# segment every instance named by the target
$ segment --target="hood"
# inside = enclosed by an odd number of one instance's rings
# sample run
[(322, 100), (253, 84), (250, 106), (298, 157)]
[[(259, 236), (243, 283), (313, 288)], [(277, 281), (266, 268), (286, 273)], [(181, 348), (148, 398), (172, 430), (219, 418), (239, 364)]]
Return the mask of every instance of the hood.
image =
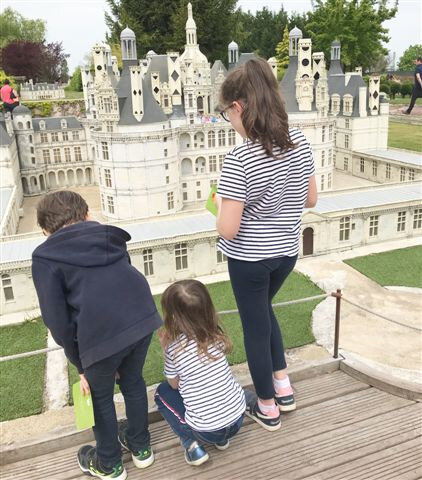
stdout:
[(126, 242), (132, 238), (126, 231), (114, 226), (105, 225), (92, 221), (85, 221), (62, 228), (47, 238), (47, 240), (35, 249), (33, 253), (33, 258), (38, 258), (83, 267), (103, 266), (114, 263), (127, 255)]

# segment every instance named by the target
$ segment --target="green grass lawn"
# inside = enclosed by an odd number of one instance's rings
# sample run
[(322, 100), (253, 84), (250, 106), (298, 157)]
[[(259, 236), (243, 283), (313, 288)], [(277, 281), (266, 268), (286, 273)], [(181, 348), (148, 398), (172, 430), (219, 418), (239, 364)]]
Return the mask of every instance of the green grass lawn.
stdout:
[[(1, 387), (0, 392), (1, 420), (16, 418), (41, 412), (45, 363), (45, 355), (0, 364), (1, 370)], [(312, 311), (320, 300), (302, 304), (276, 308), (275, 311), (283, 332), (285, 348), (291, 348), (311, 343), (315, 340), (311, 330), (311, 317)], [(40, 319), (17, 326), (0, 328), (2, 351), (1, 356), (44, 348), (46, 343), (46, 330)], [(317, 295), (323, 292), (303, 275), (293, 272), (275, 298), (274, 303)], [(228, 357), (230, 364), (243, 363), (246, 359), (243, 344), (243, 334), (238, 314), (222, 315), (221, 322), (233, 341), (233, 351)], [(163, 360), (161, 348), (155, 334), (144, 367), (144, 375), (147, 386), (156, 383), (163, 379)], [(236, 305), (229, 281), (207, 285), (218, 311), (235, 309)], [(70, 364), (69, 373), (69, 386), (78, 380), (77, 370)], [(155, 295), (155, 301), (160, 311), (161, 295)]]
[(422, 246), (401, 249), (345, 260), (345, 262), (366, 276), (383, 286), (402, 286), (422, 288)]
[[(37, 356), (9, 361), (0, 363), (0, 421), (8, 420), (16, 418), (41, 413), (43, 405), (43, 393), (45, 362), (45, 355), (37, 355)], [(46, 347), (47, 331), (41, 319), (37, 319), (15, 326), (9, 326), (0, 328), (0, 348), (1, 356), (5, 356), (44, 348)]]
[(65, 98), (68, 99), (83, 99), (83, 92), (79, 92), (75, 91), (65, 90)]
[[(392, 105), (409, 105), (411, 96), (405, 97), (404, 98), (402, 97), (397, 96), (394, 99), (390, 97), (389, 99), (389, 103)], [(422, 99), (420, 98), (419, 97), (416, 101), (416, 105), (422, 105)]]
[(400, 148), (422, 152), (422, 129), (420, 125), (415, 125), (403, 123), (395, 122), (390, 120), (389, 124), (388, 139), (388, 146), (391, 147)]

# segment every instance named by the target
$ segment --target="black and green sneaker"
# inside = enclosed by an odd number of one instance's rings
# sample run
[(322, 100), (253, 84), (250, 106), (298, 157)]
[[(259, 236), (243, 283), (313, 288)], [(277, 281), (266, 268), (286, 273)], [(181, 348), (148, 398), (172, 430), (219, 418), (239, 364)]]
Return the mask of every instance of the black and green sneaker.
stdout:
[(136, 467), (142, 469), (146, 468), (154, 463), (154, 454), (152, 449), (150, 445), (145, 446), (145, 447), (138, 451), (132, 451), (127, 442), (125, 433), (127, 428), (121, 427), (119, 430), (118, 439), (123, 449), (131, 453), (133, 462)]
[(107, 468), (101, 465), (97, 457), (96, 448), (90, 445), (85, 445), (79, 449), (77, 456), (79, 466), (83, 473), (105, 480), (107, 479), (122, 480), (126, 480), (127, 476), (127, 473), (123, 465), (121, 461), (113, 467)]

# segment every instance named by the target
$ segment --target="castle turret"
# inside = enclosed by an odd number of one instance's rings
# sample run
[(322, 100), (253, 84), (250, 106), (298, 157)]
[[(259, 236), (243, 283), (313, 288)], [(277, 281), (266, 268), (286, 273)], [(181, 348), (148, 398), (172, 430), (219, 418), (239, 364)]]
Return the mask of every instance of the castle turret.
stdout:
[(299, 111), (310, 111), (312, 107), (313, 97), (313, 84), (311, 56), (312, 43), (310, 39), (300, 39), (298, 42), (298, 64), (295, 82), (296, 88), (296, 98), (298, 103)]
[(123, 62), (129, 60), (137, 60), (136, 41), (136, 37), (134, 32), (130, 28), (126, 27), (121, 33), (120, 38), (121, 42), (122, 60)]
[(295, 26), (289, 33), (289, 56), (297, 56), (298, 54), (298, 46), (299, 40), (303, 38), (302, 32), (299, 28)]
[(228, 64), (229, 68), (233, 67), (238, 61), (239, 57), (239, 49), (238, 45), (235, 41), (231, 41), (228, 46)]
[(193, 18), (192, 7), (191, 3), (189, 1), (188, 6), (188, 18), (186, 24), (186, 45), (197, 45), (197, 29), (196, 24)]
[(330, 62), (329, 75), (338, 74), (344, 74), (344, 72), (341, 63), (341, 45), (339, 41), (338, 40), (334, 40), (331, 44), (331, 53)]

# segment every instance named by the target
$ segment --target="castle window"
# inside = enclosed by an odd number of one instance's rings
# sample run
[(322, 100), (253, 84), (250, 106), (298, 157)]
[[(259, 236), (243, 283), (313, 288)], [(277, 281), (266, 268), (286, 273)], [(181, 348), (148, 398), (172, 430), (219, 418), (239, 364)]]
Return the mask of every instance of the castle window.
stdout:
[(375, 216), (370, 216), (369, 227), (369, 236), (372, 237), (377, 236), (378, 234), (379, 216), (377, 215), (373, 215)]
[(79, 131), (74, 131), (73, 130), (72, 135), (73, 140), (79, 140), (80, 136), (79, 138)]
[(10, 279), (10, 275), (6, 274), (2, 275), (2, 285), (4, 296), (6, 301), (12, 301), (14, 300), (14, 296), (11, 278)]
[(321, 175), (321, 191), (323, 191), (325, 186), (324, 183), (325, 180), (324, 175)]
[(101, 142), (102, 150), (103, 159), (105, 160), (109, 160), (109, 156), (108, 143), (106, 142)]
[(340, 109), (340, 96), (337, 94), (333, 94), (331, 97), (331, 110), (333, 114), (338, 114)]
[(409, 181), (414, 181), (415, 179), (415, 170), (411, 168), (410, 168), (408, 172), (408, 177)]
[(66, 162), (70, 163), (72, 159), (71, 158), (71, 152), (70, 147), (66, 147), (64, 148), (65, 162)]
[(61, 127), (62, 129), (66, 129), (67, 127), (67, 121), (64, 119), (62, 119), (61, 122)]
[(225, 155), (224, 154), (220, 154), (219, 157), (219, 168), (220, 172), (222, 170), (225, 157)]
[(339, 239), (341, 241), (345, 241), (349, 240), (350, 236), (350, 218), (351, 217), (347, 216), (346, 217), (342, 217), (340, 220)]
[(200, 157), (196, 159), (195, 164), (195, 169), (196, 173), (205, 173), (206, 171), (206, 162), (205, 158), (201, 157)]
[(186, 269), (189, 267), (188, 266), (187, 244), (188, 243), (179, 243), (175, 245), (175, 254), (176, 270), (181, 270)]
[(236, 138), (235, 135), (235, 130), (233, 129), (229, 129), (228, 134), (228, 145), (231, 146), (235, 145)]
[(330, 125), (329, 128), (329, 140), (332, 140), (333, 138), (333, 125)]
[(111, 113), (112, 107), (111, 99), (109, 97), (105, 97), (103, 100), (103, 105), (105, 114), (106, 113)]
[(219, 130), (218, 135), (218, 145), (219, 147), (227, 145), (226, 144), (226, 138), (225, 131), (223, 130)]
[(197, 198), (198, 200), (201, 199), (201, 190), (197, 190)]
[(63, 141), (68, 141), (69, 139), (68, 133), (69, 132), (65, 131), (63, 132), (62, 133)]
[(360, 172), (363, 173), (364, 173), (365, 169), (365, 162), (364, 158), (360, 158)]
[(105, 186), (111, 188), (112, 186), (111, 174), (111, 170), (109, 169), (104, 169), (104, 172)]
[(46, 164), (50, 164), (51, 161), (50, 156), (50, 151), (48, 149), (44, 149), (43, 151), (42, 149), (43, 159), (44, 163)]
[(350, 127), (350, 121), (349, 119), (345, 119), (345, 129), (349, 129)]
[(217, 170), (217, 162), (216, 157), (215, 155), (211, 155), (209, 158), (209, 171), (212, 172), (216, 172)]
[(345, 148), (349, 148), (349, 136), (347, 133), (344, 138), (344, 146)]
[(401, 167), (400, 170), (400, 182), (404, 182), (406, 178), (406, 169), (405, 167)]
[(391, 165), (392, 164), (388, 163), (386, 165), (386, 179), (390, 179), (391, 177)]
[(75, 161), (82, 161), (81, 148), (82, 147), (77, 146), (75, 148), (74, 146)]
[(59, 136), (58, 132), (52, 132), (51, 136), (52, 140), (52, 142), (59, 142)]
[(168, 192), (167, 195), (168, 210), (172, 210), (174, 207), (174, 192)]
[(378, 163), (377, 161), (373, 161), (372, 164), (372, 172), (373, 176), (377, 177), (378, 167)]
[(208, 134), (208, 147), (211, 148), (211, 147), (215, 147), (215, 133), (214, 131), (210, 131)]
[(114, 198), (111, 196), (107, 196), (107, 201), (108, 211), (110, 214), (114, 214), (115, 213), (114, 202)]
[(48, 134), (46, 132), (42, 132), (40, 135), (41, 144), (42, 143), (48, 143)]
[(144, 274), (145, 276), (149, 276), (154, 275), (153, 260), (153, 258), (152, 249), (146, 249), (141, 253), (143, 254)]
[(46, 121), (42, 120), (39, 122), (39, 126), (40, 130), (45, 130), (45, 122)]
[(325, 165), (325, 153), (324, 149), (321, 153), (321, 167), (324, 167)]
[(219, 250), (217, 250), (217, 264), (225, 263), (227, 262), (227, 258), (226, 255)]
[(23, 123), (22, 122), (18, 122), (18, 129), (23, 129)]
[(413, 219), (413, 228), (416, 229), (420, 229), (422, 226), (422, 209), (416, 209), (414, 210)]
[(168, 150), (166, 149), (164, 149), (164, 157), (167, 157), (168, 155)]
[(330, 189), (332, 185), (332, 174), (330, 173), (328, 173), (327, 178), (327, 188)]
[(183, 193), (183, 201), (187, 201), (188, 199), (188, 194), (185, 190)]
[(323, 143), (325, 140), (325, 135), (326, 127), (324, 126), (322, 126), (322, 130), (321, 139)]
[(406, 211), (401, 211), (403, 212), (398, 212), (397, 229), (398, 232), (405, 231), (406, 217)]
[(216, 179), (212, 179), (211, 181), (210, 179), (210, 188), (215, 187), (213, 186), (217, 186), (217, 181)]
[(61, 157), (60, 148), (54, 148), (53, 150), (54, 162), (57, 163), (61, 163)]
[(166, 176), (166, 184), (169, 184), (170, 183), (170, 179), (169, 176)]

